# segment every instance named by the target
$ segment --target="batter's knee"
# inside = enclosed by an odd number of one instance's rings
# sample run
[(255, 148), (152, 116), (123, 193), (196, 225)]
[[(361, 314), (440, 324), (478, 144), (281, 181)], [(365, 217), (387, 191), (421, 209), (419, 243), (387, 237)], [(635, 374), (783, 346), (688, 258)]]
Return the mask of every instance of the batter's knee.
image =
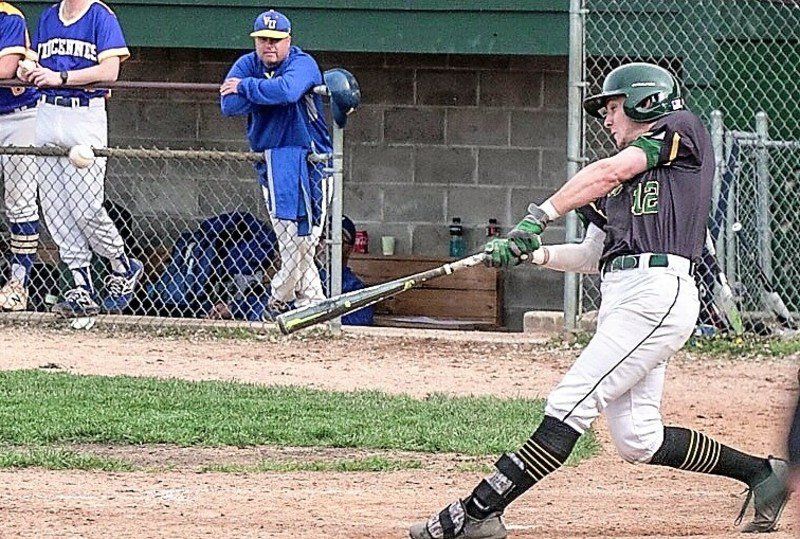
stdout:
[(645, 447), (631, 446), (616, 445), (619, 455), (627, 462), (635, 464), (646, 464), (651, 460), (655, 451)]
[(615, 422), (609, 418), (609, 423), (613, 441), (620, 456), (629, 463), (649, 463), (655, 453), (663, 443), (664, 436), (663, 431), (663, 424), (659, 421), (646, 424), (636, 427), (626, 422)]

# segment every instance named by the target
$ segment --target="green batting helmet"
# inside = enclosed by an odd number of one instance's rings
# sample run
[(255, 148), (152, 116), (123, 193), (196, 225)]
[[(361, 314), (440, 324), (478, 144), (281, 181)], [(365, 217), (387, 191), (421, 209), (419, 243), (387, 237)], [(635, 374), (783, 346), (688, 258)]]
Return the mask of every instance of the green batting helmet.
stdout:
[(631, 63), (616, 68), (608, 74), (604, 81), (601, 93), (587, 98), (583, 101), (583, 107), (589, 115), (602, 119), (601, 111), (606, 105), (609, 98), (621, 96), (625, 97), (623, 108), (626, 115), (636, 122), (647, 122), (655, 120), (684, 107), (678, 82), (669, 71), (656, 65), (647, 63)]

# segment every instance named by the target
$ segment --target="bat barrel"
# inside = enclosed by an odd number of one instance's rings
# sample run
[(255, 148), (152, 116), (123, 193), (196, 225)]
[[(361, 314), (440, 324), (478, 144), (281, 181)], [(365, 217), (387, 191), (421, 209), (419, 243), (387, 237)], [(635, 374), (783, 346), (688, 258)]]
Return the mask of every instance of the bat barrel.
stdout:
[(449, 263), (430, 270), (394, 280), (389, 282), (350, 292), (321, 301), (311, 305), (283, 313), (276, 317), (276, 322), (281, 332), (286, 335), (307, 327), (330, 320), (342, 315), (379, 302), (400, 293), (415, 287), (431, 279), (445, 275), (480, 264), (483, 260), (483, 253)]

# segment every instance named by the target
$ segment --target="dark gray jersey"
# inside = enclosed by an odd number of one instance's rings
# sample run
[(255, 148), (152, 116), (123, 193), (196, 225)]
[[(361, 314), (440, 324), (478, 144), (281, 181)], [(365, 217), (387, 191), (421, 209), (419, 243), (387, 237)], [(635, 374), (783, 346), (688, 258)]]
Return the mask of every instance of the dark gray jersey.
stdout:
[(607, 219), (606, 234), (602, 262), (622, 254), (657, 253), (675, 254), (698, 262), (701, 256), (710, 207), (713, 178), (715, 172), (713, 149), (708, 131), (696, 115), (686, 110), (672, 113), (656, 121), (651, 129), (631, 144), (646, 151), (649, 169), (606, 194), (603, 207)]

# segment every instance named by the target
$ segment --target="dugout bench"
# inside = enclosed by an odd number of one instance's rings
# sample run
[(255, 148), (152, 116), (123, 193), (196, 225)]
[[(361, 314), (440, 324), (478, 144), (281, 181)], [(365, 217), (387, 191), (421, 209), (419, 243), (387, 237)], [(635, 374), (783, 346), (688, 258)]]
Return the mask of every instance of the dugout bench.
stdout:
[[(409, 290), (375, 305), (375, 324), (383, 326), (476, 330), (497, 330), (503, 328), (503, 294), (502, 271), (480, 265), (426, 282), (419, 287)], [(455, 259), (399, 255), (362, 254), (352, 253), (348, 265), (368, 286), (385, 282), (437, 267)]]

